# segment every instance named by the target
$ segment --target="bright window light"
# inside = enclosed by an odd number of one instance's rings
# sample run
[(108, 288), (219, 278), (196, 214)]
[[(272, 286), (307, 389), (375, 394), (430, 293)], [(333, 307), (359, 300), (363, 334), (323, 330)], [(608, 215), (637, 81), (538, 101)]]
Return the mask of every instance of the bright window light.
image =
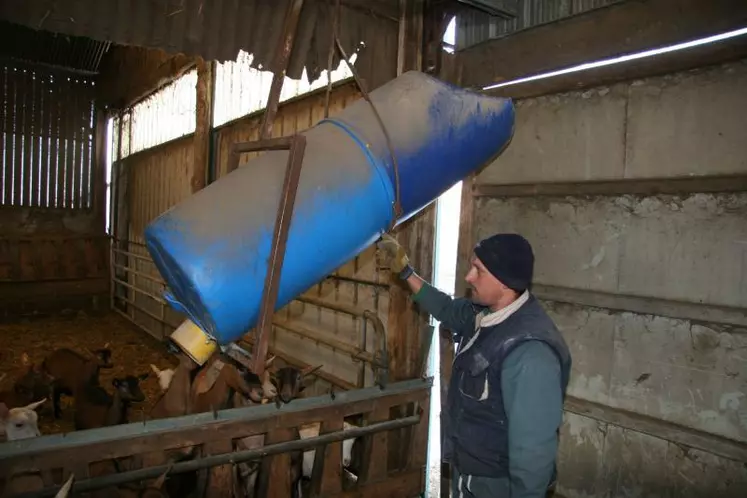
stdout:
[(485, 90), (490, 90), (498, 88), (552, 77), (620, 63), (654, 56), (686, 49), (708, 44), (740, 36), (747, 34), (747, 27), (695, 40), (644, 51), (613, 58), (586, 63), (568, 68), (491, 85), (482, 88)]

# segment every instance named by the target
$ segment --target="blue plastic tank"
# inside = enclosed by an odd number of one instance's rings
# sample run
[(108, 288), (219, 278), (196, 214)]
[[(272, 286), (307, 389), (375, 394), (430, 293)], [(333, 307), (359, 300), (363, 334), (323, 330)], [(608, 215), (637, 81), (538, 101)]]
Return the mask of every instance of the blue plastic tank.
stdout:
[[(146, 246), (169, 289), (164, 296), (171, 306), (186, 315), (221, 346), (237, 340), (257, 323), (268, 259), (288, 155), (286, 151), (266, 152), (169, 209), (145, 227)], [(362, 99), (304, 132), (307, 142), (280, 281), (276, 309), (284, 306), (375, 242), (392, 222), (395, 196), (394, 171), (385, 137), (368, 103)], [(514, 112), (512, 101), (460, 89), (420, 72), (410, 71), (376, 89), (370, 95), (388, 131), (398, 161), (402, 215), (398, 224), (417, 213), (456, 183), (488, 162), (503, 150), (513, 134)]]

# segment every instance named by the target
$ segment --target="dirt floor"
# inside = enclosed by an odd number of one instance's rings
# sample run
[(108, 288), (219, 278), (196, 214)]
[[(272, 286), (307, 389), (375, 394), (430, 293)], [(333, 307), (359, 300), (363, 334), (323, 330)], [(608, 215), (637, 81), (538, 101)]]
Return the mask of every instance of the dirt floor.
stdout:
[[(55, 349), (64, 347), (85, 353), (85, 348), (94, 349), (102, 348), (108, 343), (112, 353), (113, 369), (100, 369), (100, 384), (113, 395), (112, 378), (130, 375), (150, 374), (149, 378), (139, 383), (147, 401), (133, 405), (130, 411), (130, 421), (142, 420), (160, 395), (157, 379), (150, 369), (151, 363), (162, 369), (176, 366), (176, 359), (168, 353), (164, 345), (116, 313), (112, 312), (102, 316), (89, 316), (81, 312), (73, 316), (59, 316), (26, 320), (21, 322), (0, 324), (0, 375), (8, 373), (0, 384), (0, 390), (10, 389), (14, 381), (25, 370), (20, 359), (25, 351), (33, 363), (40, 362)], [(51, 400), (38, 410), (40, 415), (39, 428), (42, 434), (60, 433), (73, 431), (73, 398), (62, 396), (63, 419), (53, 420)]]

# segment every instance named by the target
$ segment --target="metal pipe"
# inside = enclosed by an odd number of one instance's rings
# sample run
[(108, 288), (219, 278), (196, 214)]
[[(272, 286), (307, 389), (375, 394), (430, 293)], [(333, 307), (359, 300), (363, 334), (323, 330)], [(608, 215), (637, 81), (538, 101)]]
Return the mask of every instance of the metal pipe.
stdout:
[(317, 337), (310, 331), (299, 326), (295, 326), (285, 321), (276, 320), (272, 323), (276, 326), (295, 334), (326, 346), (332, 349), (347, 353), (353, 360), (374, 364), (375, 360), (374, 356), (370, 353), (345, 343), (331, 339), (324, 339)]
[(114, 251), (121, 254), (138, 259), (149, 262), (155, 265), (153, 261), (150, 257), (133, 253), (120, 249), (115, 248)]
[(114, 267), (144, 278), (145, 278), (161, 285), (166, 286), (166, 283), (161, 279), (152, 275), (141, 272), (133, 269), (125, 265), (116, 265), (115, 263)]
[[(300, 297), (295, 300), (302, 302), (326, 308), (348, 314), (355, 317), (360, 317), (364, 319), (364, 325), (361, 351), (371, 356), (371, 361), (364, 360), (371, 364), (381, 385), (385, 385), (388, 379), (388, 361), (386, 331), (383, 323), (376, 312), (368, 310), (362, 310), (355, 307), (336, 303), (332, 303), (311, 297)], [(365, 320), (371, 321), (374, 326), (377, 345), (375, 349), (381, 353), (381, 357), (376, 359), (376, 355), (366, 352), (367, 340), (366, 333)], [(360, 359), (360, 352), (352, 358)], [(375, 371), (385, 369), (384, 373)], [(322, 341), (319, 339), (312, 337), (312, 339)], [(354, 350), (351, 346), (347, 347)]]
[(145, 248), (147, 247), (146, 244), (129, 239), (122, 239), (117, 237), (113, 237), (115, 241), (120, 242), (124, 242), (133, 245)]
[[(115, 296), (115, 298), (123, 301), (139, 311), (147, 315), (156, 320), (160, 321), (164, 324), (170, 326), (168, 327), (176, 328), (176, 325), (170, 323), (164, 320), (163, 320), (153, 313), (147, 310), (139, 305), (134, 301), (124, 297), (120, 296)], [(132, 317), (121, 311), (117, 309), (118, 312), (132, 321)]]
[(356, 279), (351, 277), (347, 277), (336, 275), (330, 275), (326, 277), (328, 279), (337, 280), (350, 283), (363, 285), (376, 287), (384, 289), (389, 289), (389, 284), (384, 283), (371, 280), (360, 279)]
[(260, 129), (260, 140), (271, 138), (272, 128), (277, 111), (281, 92), (293, 46), (298, 23), (304, 0), (291, 0), (288, 6), (285, 17), (283, 33), (276, 48), (272, 69), (274, 74), (269, 93), (268, 100)]
[[(270, 253), (267, 264), (267, 269), (261, 301), (257, 326), (258, 340), (252, 353), (253, 372), (261, 376), (263, 372), (269, 337), (272, 331), (272, 317), (274, 313), (280, 281), (280, 275), (283, 264), (296, 195), (298, 188), (306, 143), (306, 137), (298, 134), (287, 139), (289, 154), (280, 202), (276, 219)], [(264, 146), (261, 140), (256, 147)]]
[[(416, 425), (421, 422), (421, 415), (413, 415), (407, 417), (325, 434), (305, 439), (301, 439), (265, 446), (260, 448), (209, 456), (188, 461), (108, 475), (74, 482), (72, 492), (77, 493), (124, 484), (130, 482), (156, 478), (168, 471), (168, 475), (190, 472), (226, 464), (237, 464), (266, 457), (298, 450), (305, 450), (348, 439), (356, 438), (380, 432), (399, 429)], [(56, 486), (32, 492), (10, 495), (15, 498), (25, 498), (54, 496), (61, 486)]]
[[(386, 330), (381, 320), (375, 314), (376, 320), (369, 318), (374, 327), (374, 331), (376, 338), (376, 354), (381, 356), (377, 360), (377, 365), (384, 365), (384, 368), (378, 368), (375, 373), (377, 378), (376, 383), (382, 387), (387, 386), (389, 374), (389, 368)], [(373, 312), (366, 311), (365, 313), (371, 314)]]
[(123, 281), (115, 277), (113, 281), (137, 292), (153, 299), (157, 302), (163, 304), (167, 304), (164, 300), (157, 296), (137, 287), (133, 285)]

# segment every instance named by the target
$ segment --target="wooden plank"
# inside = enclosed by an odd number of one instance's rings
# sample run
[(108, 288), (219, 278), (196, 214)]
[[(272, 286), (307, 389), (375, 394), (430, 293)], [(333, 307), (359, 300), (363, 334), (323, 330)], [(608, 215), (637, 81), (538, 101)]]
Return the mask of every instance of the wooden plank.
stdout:
[[(388, 431), (382, 431), (369, 436), (365, 437), (363, 443), (363, 456), (361, 476), (359, 476), (359, 481), (363, 484), (379, 481), (386, 478), (388, 467)], [(389, 419), (390, 411), (390, 405), (380, 404), (376, 404), (367, 418), (367, 424), (383, 421)]]
[[(233, 467), (229, 464), (216, 466), (209, 469), (208, 474), (208, 494), (205, 496), (230, 496), (233, 486)], [(203, 450), (206, 455), (212, 455), (229, 453), (233, 451), (232, 439), (217, 439), (204, 445)]]
[(455, 295), (459, 297), (468, 297), (469, 291), (469, 287), (462, 277), (466, 275), (471, 263), (475, 241), (474, 221), (475, 211), (475, 200), (472, 194), (475, 178), (473, 174), (463, 180), (462, 188), (460, 214), (457, 254), (455, 291)]
[(80, 191), (81, 199), (78, 205), (83, 209), (87, 209), (92, 208), (92, 166), (94, 154), (94, 128), (96, 123), (94, 119), (95, 110), (92, 109), (92, 104), (93, 90), (90, 82), (84, 79), (80, 86), (81, 94), (80, 103), (82, 124), (79, 138), (82, 150), (81, 168)]
[(107, 278), (69, 280), (21, 282), (17, 281), (0, 283), (0, 301), (9, 303), (14, 302), (28, 301), (32, 302), (37, 300), (54, 299), (58, 296), (81, 296), (103, 294), (107, 293), (109, 282)]
[(51, 127), (51, 112), (54, 101), (54, 94), (50, 93), (51, 82), (49, 76), (44, 76), (40, 78), (43, 95), (41, 106), (40, 127), (41, 146), (40, 167), (40, 180), (39, 184), (40, 190), (40, 205), (43, 207), (49, 207), (50, 203), (49, 194), (50, 155)]
[(703, 193), (741, 192), (747, 190), (747, 175), (724, 175), (722, 176), (712, 176), (671, 178), (627, 179), (596, 181), (520, 184), (479, 184), (474, 186), (473, 195), (477, 197), (525, 197), (548, 196), (606, 196), (629, 195), (669, 195)]
[(667, 421), (617, 408), (607, 406), (573, 397), (567, 396), (564, 407), (566, 411), (587, 417), (606, 423), (631, 430), (691, 448), (699, 449), (713, 455), (741, 462), (747, 463), (747, 443), (733, 440), (714, 434), (701, 431)]
[[(96, 108), (94, 111), (95, 115), (94, 128), (94, 152), (91, 164), (91, 177), (92, 193), (91, 200), (96, 220), (96, 225), (104, 233), (106, 225), (106, 185), (109, 180), (106, 176), (107, 148), (107, 124), (108, 116), (104, 110)], [(115, 192), (112, 178), (111, 193)], [(114, 150), (112, 156), (115, 156), (116, 152)]]
[(483, 86), (565, 67), (695, 39), (741, 28), (747, 24), (747, 3), (740, 0), (714, 0), (707, 2), (699, 0), (650, 0), (615, 3), (609, 6), (522, 31), (503, 38), (482, 43), (459, 52), (463, 71), (463, 85), (468, 87)]
[[(340, 463), (342, 458), (342, 442), (334, 442), (316, 449), (311, 481), (311, 497), (325, 497), (342, 491), (342, 468)], [(344, 426), (342, 414), (336, 414), (332, 415), (322, 422), (320, 432), (322, 434), (343, 430)]]
[[(747, 308), (739, 308), (691, 302), (679, 301), (645, 296), (625, 295), (539, 284), (533, 284), (532, 293), (539, 299), (564, 303), (644, 314), (648, 314), (695, 321), (747, 327)], [(732, 333), (745, 333), (739, 329), (734, 329)]]
[(274, 404), (219, 411), (216, 417), (212, 412), (102, 428), (64, 434), (55, 434), (33, 439), (11, 448), (0, 448), (0, 473), (17, 466), (31, 465), (44, 466), (63, 466), (75, 449), (85, 448), (85, 458), (92, 461), (123, 457), (141, 453), (191, 445), (198, 445), (218, 439), (234, 439), (267, 432), (272, 429), (295, 427), (310, 421), (325, 420), (330, 412), (341, 412), (343, 417), (370, 412), (379, 407), (384, 420), (388, 420), (388, 406), (427, 400), (432, 381), (414, 380), (389, 385), (385, 391), (375, 387), (337, 393), (334, 399), (323, 396), (296, 400), (278, 410)]
[[(290, 453), (282, 453), (262, 459), (261, 468), (259, 479), (258, 496), (270, 498), (285, 498), (291, 496), (291, 490), (292, 486), (289, 469), (290, 467)], [(297, 439), (298, 435), (297, 431), (286, 428), (281, 428), (270, 431), (265, 438), (265, 445), (276, 444)]]
[(430, 402), (430, 398), (425, 402), (418, 403), (416, 410), (420, 413), (421, 420), (419, 424), (412, 428), (409, 448), (405, 449), (408, 452), (406, 468), (418, 468), (425, 469), (428, 451), (429, 426)]
[(207, 173), (210, 160), (210, 136), (212, 128), (213, 112), (213, 102), (215, 63), (201, 60), (197, 67), (196, 127), (194, 134), (194, 156), (191, 183), (192, 193), (196, 192), (204, 188), (207, 182)]

